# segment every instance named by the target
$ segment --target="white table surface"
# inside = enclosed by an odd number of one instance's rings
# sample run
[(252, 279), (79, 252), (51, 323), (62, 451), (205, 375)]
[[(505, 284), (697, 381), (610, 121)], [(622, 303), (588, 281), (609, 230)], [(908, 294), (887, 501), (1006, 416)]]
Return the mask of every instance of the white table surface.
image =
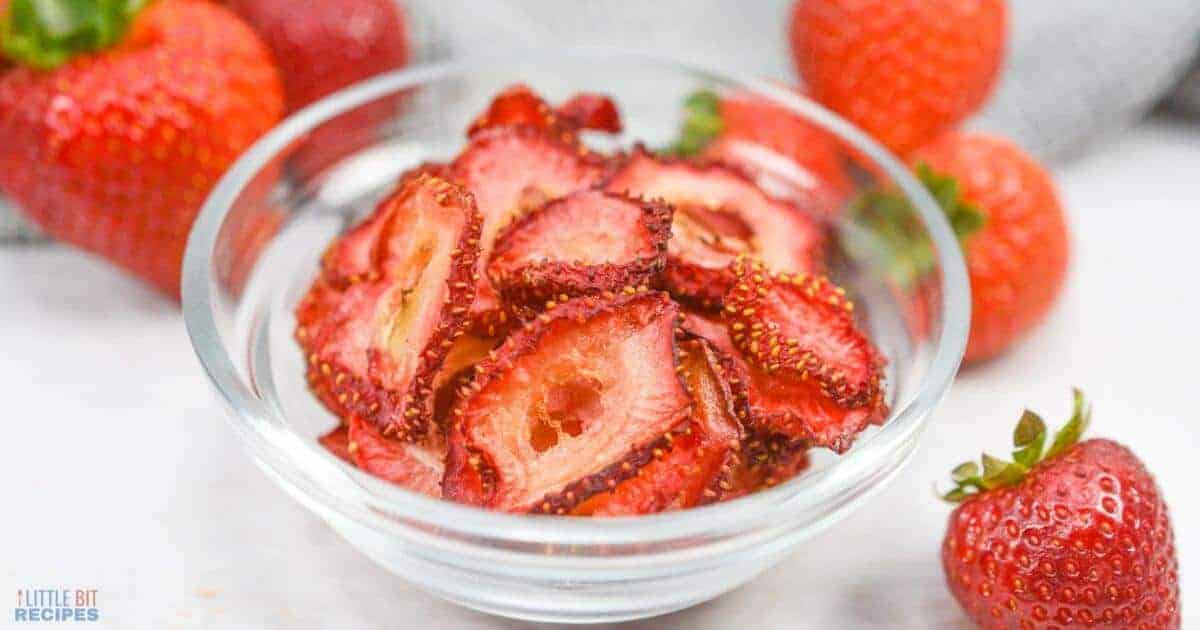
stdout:
[[(103, 628), (315, 628), (507, 628), (525, 625), (464, 610), (425, 594), (370, 563), (263, 477), (239, 448), (197, 367), (176, 306), (85, 256), (60, 247), (0, 248), (0, 386), (6, 411), (0, 445), (0, 603), (18, 588), (97, 588)], [(1196, 373), (1200, 355), (1200, 300), (1195, 276), (1200, 266), (1200, 126), (1158, 119), (1140, 126), (1058, 171), (1074, 234), (1074, 266), (1068, 289), (1050, 321), (1007, 357), (961, 375), (911, 465), (887, 488), (855, 514), (749, 585), (710, 603), (646, 623), (645, 627), (718, 628), (742, 627), (883, 628), (964, 627), (965, 620), (942, 584), (938, 550), (948, 508), (933, 498), (932, 483), (945, 479), (950, 467), (984, 448), (1004, 452), (1013, 422), (1026, 404), (1059, 422), (1068, 411), (1070, 386), (1083, 386), (1096, 405), (1093, 434), (1110, 436), (1130, 445), (1153, 469), (1172, 509), (1183, 575), (1185, 618), (1200, 619), (1200, 502), (1196, 488), (1200, 440)], [(1, 603), (0, 620), (12, 621), (10, 604)]]

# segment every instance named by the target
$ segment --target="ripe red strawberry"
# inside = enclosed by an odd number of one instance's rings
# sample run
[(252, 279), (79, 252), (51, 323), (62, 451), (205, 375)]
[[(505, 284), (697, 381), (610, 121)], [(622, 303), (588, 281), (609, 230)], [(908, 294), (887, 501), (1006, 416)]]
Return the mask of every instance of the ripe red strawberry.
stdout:
[[(258, 32), (272, 51), (281, 71), (289, 112), (296, 111), (333, 92), (381, 73), (403, 67), (409, 59), (410, 51), (404, 10), (396, 0), (307, 0), (301, 4), (291, 0), (229, 0), (228, 4)], [(340, 158), (363, 136), (375, 133), (377, 127), (391, 118), (399, 104), (399, 96), (375, 101), (318, 128), (294, 158), (303, 173), (311, 172)]]
[(993, 88), (1001, 66), (1007, 32), (1007, 9), (1003, 0), (799, 0), (792, 9), (790, 37), (794, 61), (809, 93), (817, 100), (846, 117), (902, 155), (960, 122), (983, 104)]
[[(968, 209), (951, 212), (952, 222), (961, 235), (972, 288), (972, 323), (965, 361), (972, 362), (995, 356), (1041, 321), (1051, 309), (1065, 282), (1069, 255), (1068, 234), (1065, 217), (1050, 176), (1040, 165), (1011, 142), (980, 134), (950, 133), (914, 152), (911, 159), (944, 207), (966, 204)], [(978, 220), (970, 218), (971, 210), (982, 218), (982, 228), (978, 228)], [(960, 190), (962, 201), (951, 201)]]
[(752, 95), (735, 93), (723, 98), (710, 91), (700, 91), (690, 96), (685, 104), (687, 115), (677, 144), (671, 150), (684, 156), (697, 155), (731, 164), (744, 170), (769, 194), (793, 202), (806, 211), (830, 218), (840, 210), (852, 187), (836, 145), (828, 134), (802, 117)]
[(19, 65), (0, 77), (0, 189), (47, 233), (107, 258), (168, 293), (178, 295), (180, 266), (188, 230), (207, 192), (238, 154), (279, 120), (283, 110), (282, 88), (270, 53), (249, 27), (224, 7), (198, 0), (160, 0), (137, 12), (142, 2), (70, 3), (71, 11), (59, 5), (62, 0), (13, 0), (2, 36), (4, 49)]
[(1043, 456), (1047, 426), (1036, 414), (1026, 411), (1015, 431), (1013, 463), (983, 455), (983, 469), (971, 461), (954, 469), (955, 487), (945, 497), (961, 504), (950, 515), (942, 549), (942, 562), (950, 590), (975, 623), (984, 628), (1076, 628), (1089, 627), (1165, 629), (1181, 627), (1177, 556), (1169, 513), (1154, 480), (1141, 461), (1125, 447), (1103, 438), (1077, 442), (1091, 417), (1080, 392), (1075, 392), (1075, 412)]

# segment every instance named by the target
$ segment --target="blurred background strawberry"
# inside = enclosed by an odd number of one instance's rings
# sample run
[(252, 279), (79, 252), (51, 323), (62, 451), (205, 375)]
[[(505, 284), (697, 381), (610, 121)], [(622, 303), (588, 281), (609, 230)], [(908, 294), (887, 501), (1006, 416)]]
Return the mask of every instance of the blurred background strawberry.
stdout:
[[(402, 7), (392, 0), (307, 0), (301, 9), (294, 0), (229, 0), (229, 5), (257, 31), (271, 49), (279, 66), (286, 94), (288, 112), (294, 112), (335, 91), (383, 72), (403, 67), (411, 56), (406, 16)], [(399, 98), (385, 98), (366, 105), (319, 128), (293, 158), (301, 173), (310, 173), (342, 156), (354, 136), (372, 130), (393, 117)]]
[(948, 128), (953, 127), (982, 106), (996, 84), (1007, 40), (1007, 7), (1004, 0), (803, 0), (794, 5), (789, 32), (796, 67), (813, 97), (874, 136), (900, 156)]
[(95, 3), (64, 0), (13, 0), (3, 31), (3, 50), (16, 66), (0, 77), (0, 187), (43, 231), (112, 261), (169, 294), (178, 296), (181, 259), (190, 226), (210, 188), (243, 150), (280, 120), (283, 113), (283, 94), (275, 64), (259, 37), (226, 8), (200, 0), (163, 0), (147, 5), (136, 0)]

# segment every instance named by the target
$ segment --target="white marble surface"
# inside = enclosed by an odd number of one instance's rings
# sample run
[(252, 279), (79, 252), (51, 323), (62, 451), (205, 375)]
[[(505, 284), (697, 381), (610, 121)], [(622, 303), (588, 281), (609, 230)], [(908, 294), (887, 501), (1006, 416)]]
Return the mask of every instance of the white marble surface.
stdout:
[[(175, 306), (85, 256), (57, 247), (0, 249), (0, 388), (7, 411), (0, 446), (0, 512), (0, 619), (11, 622), (10, 595), (19, 587), (97, 588), (104, 627), (123, 628), (457, 628), (524, 627), (442, 603), (372, 565), (265, 479), (239, 449), (200, 373)], [(1053, 318), (1010, 356), (961, 375), (914, 461), (891, 486), (853, 516), (750, 585), (706, 605), (645, 623), (644, 627), (924, 628), (966, 626), (943, 586), (937, 551), (948, 508), (932, 498), (932, 483), (983, 446), (1000, 451), (1023, 404), (1057, 419), (1067, 412), (1069, 387), (1083, 386), (1096, 403), (1095, 433), (1130, 443), (1156, 473), (1173, 511), (1183, 575), (1185, 617), (1200, 622), (1200, 503), (1195, 486), (1200, 429), (1194, 376), (1200, 349), (1200, 302), (1194, 274), (1200, 267), (1200, 128), (1161, 120), (1139, 126), (1058, 173), (1075, 233), (1074, 269), (1069, 287)]]

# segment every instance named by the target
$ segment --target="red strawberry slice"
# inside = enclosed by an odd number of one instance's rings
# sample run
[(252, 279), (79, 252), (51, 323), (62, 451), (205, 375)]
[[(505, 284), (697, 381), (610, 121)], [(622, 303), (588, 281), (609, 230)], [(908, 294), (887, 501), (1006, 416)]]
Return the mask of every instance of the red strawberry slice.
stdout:
[(546, 301), (619, 290), (627, 286), (640, 286), (654, 283), (664, 267), (671, 226), (671, 208), (665, 204), (640, 201), (612, 193), (589, 190), (577, 192), (550, 202), (520, 218), (498, 235), (488, 270), (492, 283), (508, 301), (540, 308)]
[(453, 344), (433, 380), (432, 387), (434, 391), (434, 419), (440, 432), (444, 434), (449, 426), (450, 410), (457, 401), (462, 386), (470, 382), (474, 374), (476, 364), (487, 356), (498, 344), (500, 340), (467, 333), (456, 339)]
[(310, 387), (339, 416), (356, 415), (379, 426), (387, 435), (419, 440), (427, 433), (433, 405), (432, 381), (455, 338), (462, 336), (474, 291), (473, 276), (479, 252), (480, 217), (469, 194), (439, 178), (423, 176), (409, 182), (377, 207), (376, 213), (328, 251), (323, 272), (297, 308), (297, 338), (308, 354)]
[(749, 254), (762, 258), (772, 269), (785, 272), (812, 271), (820, 268), (824, 237), (818, 223), (792, 205), (769, 197), (742, 173), (728, 166), (657, 158), (639, 148), (606, 182), (606, 189), (649, 199), (662, 199), (675, 206), (666, 277), (668, 289), (678, 298), (705, 307), (717, 307), (734, 280), (728, 267), (738, 255)]
[(578, 128), (611, 133), (620, 133), (623, 126), (618, 109), (614, 101), (609, 97), (604, 95), (591, 93), (582, 93), (574, 96), (559, 106), (558, 111), (560, 117), (570, 121)]
[(671, 434), (669, 449), (639, 471), (637, 476), (622, 482), (614, 490), (593, 497), (574, 511), (574, 515), (611, 516), (637, 515), (691, 507), (713, 501), (719, 496), (720, 486), (727, 484), (737, 458), (736, 451), (740, 448), (741, 430), (735, 410), (737, 399), (724, 377), (724, 370), (717, 355), (706, 341), (698, 339), (681, 342), (680, 347), (682, 375), (693, 402), (691, 421), (684, 431)]
[(650, 462), (656, 449), (669, 450), (667, 433), (678, 430), (688, 417), (692, 403), (677, 373), (673, 332), (679, 308), (662, 293), (636, 292), (631, 295), (578, 298), (551, 309), (512, 334), (491, 357), (481, 362), (463, 400), (453, 411), (447, 467), (443, 487), (446, 496), (460, 502), (513, 512), (530, 511), (565, 514), (593, 495), (612, 488)]
[(794, 477), (808, 468), (810, 463), (807, 448), (802, 442), (798, 442), (784, 436), (775, 434), (766, 436), (754, 435), (744, 440), (738, 464), (734, 466), (724, 486), (720, 487), (720, 501), (732, 500), (765, 489), (773, 487)]
[(348, 451), (355, 465), (370, 474), (413, 491), (435, 497), (441, 497), (441, 480), (444, 471), (445, 441), (434, 438), (424, 445), (391, 439), (386, 437), (370, 423), (356, 416), (351, 416), (348, 429)]
[(753, 420), (763, 429), (841, 452), (846, 450), (867, 424), (881, 421), (887, 415), (882, 384), (884, 359), (854, 323), (852, 302), (845, 298), (845, 292), (823, 277), (801, 273), (793, 275), (770, 273), (761, 262), (739, 257), (732, 268), (738, 281), (726, 296), (724, 316), (732, 332), (732, 341), (751, 365), (750, 394)]
[(542, 205), (548, 200), (590, 187), (601, 179), (605, 170), (605, 161), (601, 157), (588, 153), (575, 144), (563, 141), (537, 128), (517, 126), (485, 129), (472, 136), (471, 143), (452, 165), (454, 177), (474, 194), (479, 210), (483, 216), (482, 252), (478, 267), (477, 296), (471, 311), (473, 318), (491, 320), (474, 329), (479, 331), (494, 327), (499, 316), (493, 313), (502, 305), (486, 274), (485, 264), (490, 258), (496, 237), (500, 230), (525, 213)]
[(486, 111), (473, 121), (468, 130), (469, 138), (485, 130), (499, 127), (524, 126), (540, 129), (569, 141), (574, 141), (577, 132), (583, 128), (613, 133), (621, 131), (621, 121), (616, 105), (609, 97), (587, 93), (575, 95), (556, 110), (525, 85), (517, 84), (507, 88), (495, 97)]
[(348, 463), (354, 463), (349, 450), (349, 443), (348, 428), (342, 425), (325, 434), (318, 438), (319, 443), (332, 454), (342, 460)]

